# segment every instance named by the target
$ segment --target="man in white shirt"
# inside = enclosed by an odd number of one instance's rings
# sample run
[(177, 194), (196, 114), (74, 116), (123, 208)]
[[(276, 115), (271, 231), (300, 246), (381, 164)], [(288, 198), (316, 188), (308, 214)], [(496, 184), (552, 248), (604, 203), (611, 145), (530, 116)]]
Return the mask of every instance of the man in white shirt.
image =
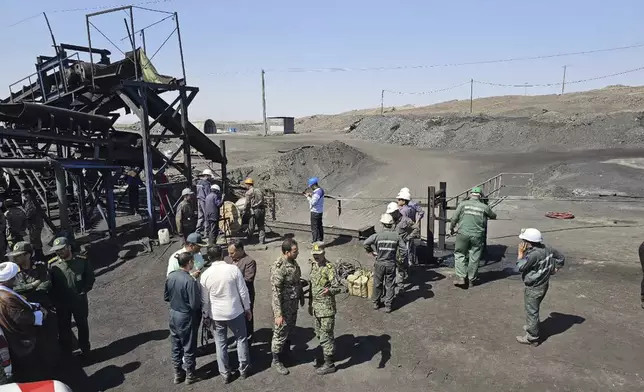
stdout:
[(227, 384), (230, 380), (230, 375), (228, 355), (228, 327), (233, 333), (237, 342), (240, 378), (244, 379), (248, 376), (249, 362), (249, 348), (246, 327), (246, 319), (252, 319), (252, 312), (250, 306), (250, 298), (243, 275), (238, 267), (221, 260), (221, 255), (217, 248), (209, 248), (209, 256), (216, 261), (201, 275), (202, 309), (202, 314), (205, 326), (209, 324), (214, 331), (219, 373)]
[(193, 233), (187, 236), (185, 245), (180, 249), (173, 253), (169, 258), (168, 266), (166, 276), (167, 276), (172, 272), (181, 269), (178, 262), (177, 256), (182, 253), (187, 252), (192, 253), (194, 257), (194, 267), (191, 271), (191, 274), (195, 279), (198, 278), (204, 268), (205, 262), (200, 252), (202, 247), (208, 246), (203, 240), (202, 237), (199, 233)]

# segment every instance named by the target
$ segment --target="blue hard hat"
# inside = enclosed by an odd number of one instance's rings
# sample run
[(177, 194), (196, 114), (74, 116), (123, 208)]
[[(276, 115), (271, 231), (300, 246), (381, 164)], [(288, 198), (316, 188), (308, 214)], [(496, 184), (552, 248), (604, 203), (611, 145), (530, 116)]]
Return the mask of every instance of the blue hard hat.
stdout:
[(308, 180), (308, 185), (309, 187), (313, 185), (318, 184), (319, 180), (317, 177), (313, 177)]

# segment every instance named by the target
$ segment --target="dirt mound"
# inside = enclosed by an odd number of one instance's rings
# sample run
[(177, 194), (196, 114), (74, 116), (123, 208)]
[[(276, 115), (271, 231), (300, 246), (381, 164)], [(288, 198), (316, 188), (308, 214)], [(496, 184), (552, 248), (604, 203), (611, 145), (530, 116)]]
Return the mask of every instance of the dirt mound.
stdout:
[(544, 111), (543, 113), (529, 117), (504, 117), (480, 115), (474, 116), (451, 115), (430, 117), (420, 116), (371, 116), (363, 118), (351, 133), (355, 137), (374, 141), (419, 147), (461, 150), (514, 151), (549, 150), (594, 149), (644, 145), (644, 113), (630, 112), (615, 113), (610, 115), (592, 114), (571, 116)]
[(335, 192), (345, 184), (351, 181), (352, 176), (360, 175), (369, 171), (371, 166), (374, 162), (371, 158), (360, 151), (342, 142), (336, 141), (322, 146), (306, 146), (291, 150), (257, 165), (234, 169), (229, 175), (229, 179), (234, 183), (240, 182), (247, 177), (252, 177), (260, 188), (299, 192), (305, 191), (307, 179), (314, 176), (319, 178), (321, 184), (325, 189), (327, 193)]

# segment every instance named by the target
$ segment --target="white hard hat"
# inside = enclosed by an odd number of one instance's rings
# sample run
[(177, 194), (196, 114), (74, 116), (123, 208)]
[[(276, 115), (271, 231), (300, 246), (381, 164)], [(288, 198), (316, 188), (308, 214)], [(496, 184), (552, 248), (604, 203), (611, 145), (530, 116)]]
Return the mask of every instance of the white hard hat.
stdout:
[(184, 190), (183, 188), (181, 195), (182, 197), (187, 195), (191, 195), (195, 193), (189, 188), (185, 188)]
[(522, 230), (521, 234), (519, 236), (520, 239), (530, 242), (535, 243), (539, 243), (543, 242), (543, 238), (541, 233), (539, 230), (532, 228), (527, 228), (529, 229)]
[(211, 187), (211, 191), (212, 190), (220, 191), (221, 190), (219, 185), (215, 184), (214, 183)]
[(411, 200), (411, 196), (409, 192), (404, 192), (400, 191), (396, 198), (404, 200), (409, 201)]
[(405, 187), (403, 188), (401, 188), (400, 193), (410, 193), (410, 189)]
[(387, 213), (381, 215), (380, 222), (385, 225), (391, 225), (394, 223), (393, 219), (391, 215)]
[(399, 209), (399, 207), (397, 203), (396, 202), (392, 202), (387, 205), (386, 212), (388, 214), (390, 214)]
[(204, 175), (213, 176), (213, 172), (210, 169), (206, 169), (202, 171), (201, 175)]

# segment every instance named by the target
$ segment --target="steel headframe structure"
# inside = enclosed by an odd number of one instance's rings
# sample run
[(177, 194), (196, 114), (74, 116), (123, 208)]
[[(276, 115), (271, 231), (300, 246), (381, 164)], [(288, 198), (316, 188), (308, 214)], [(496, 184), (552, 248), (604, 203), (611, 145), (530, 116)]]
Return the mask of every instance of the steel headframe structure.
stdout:
[[(192, 183), (191, 149), (193, 148), (205, 159), (221, 165), (219, 172), (224, 194), (227, 190), (225, 144), (222, 140), (221, 149), (188, 120), (188, 107), (200, 89), (186, 85), (185, 65), (178, 18), (179, 14), (128, 5), (86, 15), (88, 46), (57, 44), (52, 34), (56, 56), (38, 56), (36, 72), (10, 85), (10, 97), (0, 102), (0, 122), (6, 123), (6, 128), (0, 127), (2, 141), (0, 166), (10, 178), (9, 185), (17, 184), (20, 189), (33, 187), (51, 218), (51, 210), (58, 205), (60, 224), (64, 230), (70, 230), (67, 201), (77, 202), (80, 231), (84, 231), (95, 207), (106, 221), (111, 234), (115, 233), (116, 204), (114, 198), (114, 176), (125, 167), (144, 168), (148, 219), (152, 236), (156, 235), (157, 224), (165, 222), (172, 228), (171, 212), (176, 204), (157, 190), (175, 186), (190, 187)], [(161, 21), (134, 32), (134, 8), (168, 14), (164, 19), (174, 18), (175, 29), (155, 53), (159, 51), (173, 34), (177, 33), (183, 79), (158, 74), (146, 53), (145, 30)], [(92, 47), (92, 27), (113, 44), (91, 21), (95, 16), (128, 10), (130, 19), (125, 28), (133, 51), (124, 53), (124, 59), (111, 63), (110, 50)], [(137, 115), (140, 121), (140, 133), (117, 130), (114, 126), (119, 108)], [(155, 176), (168, 170), (174, 170), (185, 179), (167, 184), (155, 184)], [(182, 143), (173, 151), (160, 152), (160, 143), (179, 138)], [(163, 219), (158, 220), (155, 205), (155, 196), (168, 212)], [(170, 90), (179, 95), (169, 104), (159, 95)], [(143, 47), (137, 47), (135, 33), (141, 33)], [(14, 93), (13, 87), (26, 81), (30, 83)], [(81, 61), (80, 52), (89, 56), (89, 61)], [(57, 230), (51, 219), (47, 220), (52, 231)], [(150, 134), (153, 128), (162, 128), (160, 133)], [(100, 61), (95, 62), (92, 55), (101, 55)], [(54, 207), (49, 198), (56, 193)], [(183, 151), (183, 163), (176, 159)], [(67, 56), (67, 50), (77, 51)]]

